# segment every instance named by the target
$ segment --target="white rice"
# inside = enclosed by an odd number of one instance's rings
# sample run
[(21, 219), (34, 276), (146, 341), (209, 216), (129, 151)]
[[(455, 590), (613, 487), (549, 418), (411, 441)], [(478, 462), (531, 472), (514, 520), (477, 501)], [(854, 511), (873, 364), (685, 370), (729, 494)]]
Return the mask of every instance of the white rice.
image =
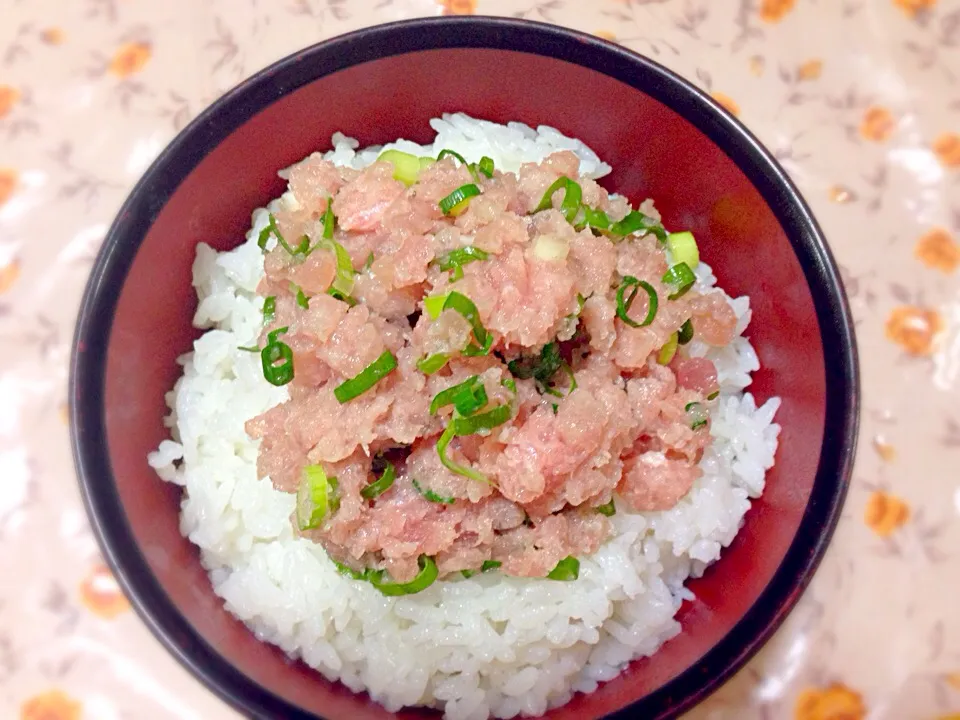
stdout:
[[(263, 273), (263, 257), (255, 241), (267, 215), (258, 209), (244, 245), (222, 254), (199, 244), (192, 277), (200, 302), (193, 324), (209, 329), (180, 360), (185, 372), (169, 396), (171, 436), (148, 459), (162, 479), (184, 486), (181, 529), (199, 548), (217, 595), (259, 636), (355, 691), (365, 690), (391, 712), (412, 704), (442, 708), (450, 720), (538, 715), (617, 676), (633, 658), (650, 655), (682, 629), (674, 617), (683, 600), (694, 597), (682, 584), (690, 576), (698, 576), (734, 538), (750, 505), (763, 492), (765, 471), (773, 465), (779, 428), (772, 420), (780, 401), (774, 397), (759, 408), (745, 388), (759, 364), (751, 344), (741, 336), (722, 352), (693, 341), (690, 352), (712, 358), (718, 367), (722, 390), (710, 429), (715, 438), (702, 459), (703, 476), (677, 506), (667, 512), (631, 514), (618, 502), (614, 536), (594, 556), (581, 558), (579, 579), (570, 583), (512, 578), (495, 573), (436, 583), (418, 595), (387, 599), (369, 584), (341, 577), (320, 545), (294, 537), (289, 519), (296, 501), (256, 475), (258, 444), (245, 435), (244, 422), (286, 399), (287, 391), (264, 382), (258, 356), (238, 349), (256, 343), (261, 326), (262, 300), (254, 292)], [(610, 171), (588, 147), (547, 127), (499, 126), (457, 114), (430, 122), (439, 135), (433, 146), (421, 147), (403, 140), (387, 145), (420, 155), (454, 147), (471, 162), (489, 154), (500, 169), (515, 170), (522, 161), (539, 161), (557, 149), (574, 149), (589, 174), (598, 177)], [(328, 159), (359, 168), (371, 162), (381, 148), (357, 151), (357, 142), (337, 133)], [(750, 319), (749, 298), (730, 299), (743, 331)], [(702, 289), (716, 283), (711, 269), (702, 262), (697, 273)]]

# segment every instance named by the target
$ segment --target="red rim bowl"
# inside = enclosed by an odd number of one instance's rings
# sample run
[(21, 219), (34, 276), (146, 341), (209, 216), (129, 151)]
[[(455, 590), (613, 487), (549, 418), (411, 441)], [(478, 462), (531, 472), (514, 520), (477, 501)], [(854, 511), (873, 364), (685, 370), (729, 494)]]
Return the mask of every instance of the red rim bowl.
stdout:
[[(654, 197), (668, 227), (693, 229), (704, 256), (730, 294), (750, 294), (754, 314), (749, 335), (763, 364), (750, 389), (760, 401), (780, 395), (781, 445), (764, 494), (748, 514), (742, 531), (718, 563), (689, 585), (697, 599), (684, 604), (678, 616), (684, 630), (651, 660), (634, 661), (620, 677), (548, 714), (556, 720), (612, 717), (670, 718), (705, 697), (745, 662), (774, 631), (810, 580), (837, 522), (854, 458), (859, 404), (858, 368), (851, 317), (835, 263), (814, 218), (784, 171), (752, 135), (704, 94), (653, 61), (604, 41), (561, 28), (523, 21), (475, 17), (423, 19), (370, 28), (314, 45), (270, 66), (220, 99), (174, 139), (132, 191), (105, 239), (81, 303), (71, 367), (71, 413), (74, 456), (88, 513), (106, 558), (141, 617), (171, 653), (213, 691), (248, 716), (267, 718), (394, 718), (365, 695), (356, 695), (263, 643), (224, 610), (200, 564), (197, 550), (178, 532), (179, 487), (159, 481), (145, 457), (166, 436), (164, 396), (181, 371), (174, 361), (198, 335), (189, 323), (197, 302), (190, 285), (195, 246), (203, 240), (221, 251), (241, 243), (251, 212), (284, 190), (276, 171), (329, 144), (332, 133), (341, 129), (367, 145), (404, 137), (421, 142), (430, 140), (429, 118), (457, 110), (489, 120), (548, 124), (591, 145), (615, 170), (603, 183), (634, 201)], [(400, 718), (434, 717), (432, 711), (408, 710)]]

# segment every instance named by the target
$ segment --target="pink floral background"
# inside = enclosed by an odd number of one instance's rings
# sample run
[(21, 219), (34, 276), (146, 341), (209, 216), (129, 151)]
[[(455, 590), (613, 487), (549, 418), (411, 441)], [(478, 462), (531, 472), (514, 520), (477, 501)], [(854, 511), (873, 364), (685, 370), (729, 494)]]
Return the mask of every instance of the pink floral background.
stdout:
[(808, 593), (775, 638), (732, 682), (688, 716), (700, 720), (901, 720), (960, 720), (960, 188), (960, 0), (205, 0), (0, 0), (0, 339), (0, 647), (0, 707), (3, 717), (42, 720), (237, 717), (168, 657), (132, 612), (100, 558), (79, 500), (70, 454), (65, 409), (69, 347), (78, 301), (95, 253), (120, 202), (160, 150), (193, 116), (239, 80), (300, 47), (364, 25), (424, 15), (480, 13), (523, 17), (575, 27), (650, 55), (712, 93), (773, 149), (811, 203), (843, 268), (861, 346), (864, 394), (861, 443), (852, 488), (835, 540)]

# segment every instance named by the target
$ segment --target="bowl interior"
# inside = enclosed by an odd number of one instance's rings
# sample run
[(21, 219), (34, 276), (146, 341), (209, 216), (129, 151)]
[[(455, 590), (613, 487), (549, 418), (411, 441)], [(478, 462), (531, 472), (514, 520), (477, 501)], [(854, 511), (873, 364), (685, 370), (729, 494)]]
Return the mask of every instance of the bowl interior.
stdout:
[[(151, 170), (116, 223), (106, 253), (136, 253), (121, 290), (107, 344), (104, 388), (84, 384), (85, 373), (77, 375), (74, 419), (79, 447), (100, 438), (99, 417), (104, 418), (108, 456), (98, 475), (81, 463), (91, 510), (111, 561), (145, 618), (179, 656), (216, 689), (253, 713), (297, 717), (300, 710), (331, 718), (381, 718), (389, 715), (363, 695), (355, 695), (258, 640), (222, 608), (199, 562), (197, 551), (178, 531), (179, 488), (159, 481), (144, 459), (166, 435), (164, 396), (181, 372), (175, 361), (199, 334), (189, 325), (195, 306), (190, 267), (199, 241), (223, 250), (241, 243), (252, 211), (283, 191), (277, 170), (329, 144), (332, 132), (342, 129), (365, 145), (402, 137), (425, 142), (432, 136), (427, 120), (444, 112), (461, 111), (485, 119), (551, 125), (590, 144), (615, 170), (603, 183), (637, 202), (653, 196), (668, 227), (694, 230), (703, 256), (731, 295), (750, 294), (754, 317), (749, 332), (763, 365), (750, 388), (760, 402), (775, 394), (783, 398), (781, 446), (763, 498), (755, 503), (741, 532), (718, 564), (689, 584), (698, 599), (684, 604), (679, 616), (685, 631), (650, 660), (635, 661), (621, 677), (549, 714), (553, 718), (600, 717), (641, 699), (651, 718), (688, 704), (752, 650), (803, 585), (804, 563), (777, 579), (793, 542), (807, 542), (806, 559), (832, 524), (829, 516), (803, 530), (817, 481), (834, 509), (842, 480), (835, 465), (817, 480), (828, 414), (828, 374), (817, 308), (843, 304), (836, 286), (812, 292), (805, 273), (824, 273), (823, 262), (788, 206), (767, 203), (756, 172), (752, 180), (708, 135), (668, 106), (680, 108), (710, 134), (742, 132), (701, 98), (653, 73), (636, 79), (648, 85), (649, 95), (596, 69), (529, 52), (461, 47), (413, 52), (377, 59), (323, 75), (326, 55), (304, 54), (236, 91), (234, 97), (205, 115)], [(105, 336), (112, 302), (98, 299), (115, 293), (119, 270), (95, 280), (86, 309)], [(81, 327), (77, 349), (81, 364), (88, 352)], [(292, 75), (321, 77), (295, 88)], [(777, 596), (758, 603), (765, 590), (777, 587)], [(761, 615), (750, 615), (751, 607), (767, 604)], [(245, 686), (244, 675), (260, 687)], [(411, 710), (402, 717), (428, 715)]]

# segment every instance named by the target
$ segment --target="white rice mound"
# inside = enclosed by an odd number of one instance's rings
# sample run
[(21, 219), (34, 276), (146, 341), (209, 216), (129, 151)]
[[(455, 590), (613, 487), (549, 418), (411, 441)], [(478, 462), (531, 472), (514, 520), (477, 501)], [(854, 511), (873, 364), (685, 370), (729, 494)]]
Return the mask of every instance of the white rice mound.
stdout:
[[(290, 521), (296, 497), (274, 489), (269, 478), (257, 479), (257, 443), (246, 435), (243, 423), (288, 398), (286, 389), (273, 387), (263, 379), (259, 356), (237, 348), (256, 344), (263, 319), (256, 289), (264, 271), (257, 239), (268, 213), (260, 208), (242, 246), (221, 254), (200, 243), (192, 275), (199, 299), (194, 326), (209, 329), (179, 361), (185, 371), (167, 397), (171, 434), (148, 459), (161, 478), (184, 487), (180, 531), (200, 548), (202, 561), (227, 608), (260, 637), (356, 692), (365, 691), (391, 712), (412, 704), (440, 708), (449, 720), (537, 716), (617, 676), (632, 659), (650, 655), (682, 629), (674, 617), (683, 601), (694, 598), (683, 582), (702, 573), (734, 539), (752, 502), (764, 489), (765, 471), (773, 465), (780, 427), (772, 422), (781, 400), (773, 397), (758, 409), (752, 395), (743, 392), (759, 362), (750, 342), (741, 336), (719, 353), (693, 340), (691, 354), (708, 356), (717, 364), (722, 390), (710, 423), (714, 440), (702, 459), (703, 476), (677, 506), (666, 512), (631, 514), (621, 502), (612, 521), (616, 534), (593, 556), (580, 558), (580, 578), (572, 582), (513, 578), (494, 573), (436, 583), (419, 594), (397, 598), (383, 597), (372, 585), (340, 576), (321, 546), (294, 536)], [(580, 156), (584, 172), (599, 178), (610, 170), (590, 148), (546, 126), (534, 130), (522, 124), (497, 125), (458, 114), (431, 121), (438, 140), (425, 148), (403, 140), (387, 145), (423, 156), (450, 146), (471, 162), (489, 154), (500, 169), (515, 170), (525, 161), (539, 161), (555, 150), (571, 149)], [(360, 168), (373, 161), (381, 148), (357, 151), (358, 142), (337, 133), (327, 159)], [(750, 319), (749, 298), (730, 299), (743, 331)], [(703, 262), (697, 270), (700, 287), (711, 287), (717, 280)]]

